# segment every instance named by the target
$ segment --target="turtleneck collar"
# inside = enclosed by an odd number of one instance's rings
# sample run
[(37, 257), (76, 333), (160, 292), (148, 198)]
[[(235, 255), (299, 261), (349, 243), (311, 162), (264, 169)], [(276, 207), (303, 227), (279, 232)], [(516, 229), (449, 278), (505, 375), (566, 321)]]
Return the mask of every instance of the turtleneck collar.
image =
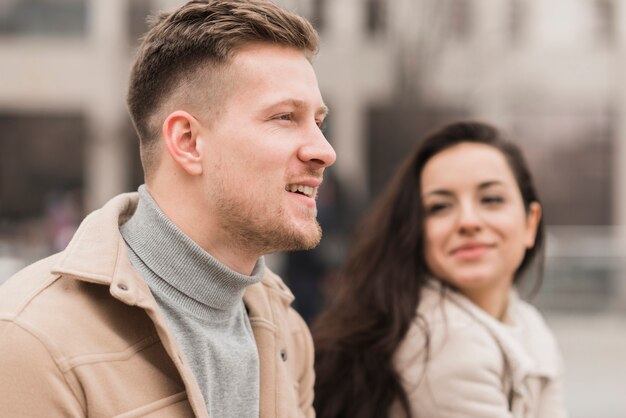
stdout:
[(247, 286), (260, 282), (265, 272), (264, 257), (259, 258), (250, 276), (238, 273), (221, 263), (201, 248), (170, 221), (160, 209), (143, 184), (139, 189), (139, 200), (137, 208), (130, 220), (119, 228), (127, 244), (139, 259), (157, 276), (173, 288), (175, 294), (188, 298), (202, 305), (221, 310), (229, 310), (241, 303), (244, 291)]

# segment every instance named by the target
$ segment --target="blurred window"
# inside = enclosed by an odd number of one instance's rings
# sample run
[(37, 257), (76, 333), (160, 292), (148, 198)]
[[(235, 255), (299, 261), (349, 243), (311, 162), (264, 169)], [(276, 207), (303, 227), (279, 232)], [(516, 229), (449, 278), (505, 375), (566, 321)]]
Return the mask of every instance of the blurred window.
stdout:
[(449, 4), (449, 27), (451, 38), (460, 41), (466, 40), (471, 37), (473, 29), (473, 24), (471, 2), (468, 0), (452, 0)]
[(595, 10), (595, 30), (598, 41), (601, 45), (610, 46), (614, 44), (616, 32), (615, 17), (615, 5), (613, 0), (594, 0)]
[(45, 210), (46, 196), (53, 191), (81, 190), (83, 185), (84, 163), (84, 147), (87, 130), (84, 116), (79, 114), (6, 114), (0, 114), (0, 193), (0, 219), (16, 220), (41, 216)]
[(87, 17), (87, 7), (86, 0), (1, 0), (0, 5), (0, 35), (24, 35), (67, 36), (82, 36), (86, 35)]
[(366, 0), (366, 25), (367, 33), (374, 36), (384, 33), (386, 29), (386, 17), (385, 2), (381, 0)]
[(318, 32), (320, 32), (324, 29), (325, 23), (325, 17), (327, 2), (326, 0), (313, 0), (312, 4), (311, 19), (312, 24), (313, 24)]
[(525, 0), (511, 0), (509, 11), (509, 20), (508, 24), (510, 41), (512, 46), (519, 46), (522, 42), (524, 36), (524, 32), (526, 28), (527, 16), (527, 9), (528, 5)]
[(613, 218), (612, 170), (614, 161), (613, 146), (614, 137), (612, 129), (615, 124), (616, 113), (610, 109), (582, 106), (545, 109), (532, 108), (537, 105), (529, 103), (516, 109), (512, 127), (512, 136), (519, 139), (519, 143), (525, 153), (542, 199), (544, 219), (547, 225), (610, 225)]
[(148, 16), (154, 13), (154, 5), (152, 0), (132, 0), (127, 3), (129, 16), (128, 20), (129, 24), (128, 33), (131, 44), (135, 44), (148, 30)]
[(365, 130), (367, 134), (367, 171), (369, 175), (369, 187), (370, 196), (376, 196), (383, 192), (391, 177), (401, 162), (412, 150), (416, 143), (406, 138), (418, 138), (435, 128), (451, 121), (469, 118), (469, 113), (466, 109), (459, 106), (438, 106), (429, 104), (421, 97), (417, 100), (405, 95), (399, 94), (387, 103), (371, 104), (367, 110)]

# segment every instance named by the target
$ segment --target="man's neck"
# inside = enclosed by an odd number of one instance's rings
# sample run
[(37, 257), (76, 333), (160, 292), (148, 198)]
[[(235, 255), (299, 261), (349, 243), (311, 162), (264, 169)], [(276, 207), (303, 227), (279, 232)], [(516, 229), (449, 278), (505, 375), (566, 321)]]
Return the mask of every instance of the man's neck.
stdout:
[[(189, 194), (184, 192), (175, 194), (170, 191), (161, 194), (158, 187), (146, 184), (146, 188), (160, 209), (170, 220), (177, 227), (200, 247), (221, 263), (240, 274), (250, 275), (259, 258), (264, 254), (250, 253), (238, 247), (228, 232), (209, 221), (205, 211), (198, 211), (193, 204), (181, 203), (189, 201)], [(182, 187), (175, 190), (183, 190)]]

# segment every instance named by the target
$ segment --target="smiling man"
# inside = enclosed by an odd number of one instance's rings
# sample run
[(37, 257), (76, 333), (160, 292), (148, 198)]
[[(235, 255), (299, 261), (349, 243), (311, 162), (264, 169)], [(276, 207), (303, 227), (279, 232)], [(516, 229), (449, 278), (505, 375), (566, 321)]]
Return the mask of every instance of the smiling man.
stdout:
[(279, 278), (264, 266), (264, 253), (313, 248), (322, 236), (316, 217), (316, 196), (325, 168), (335, 161), (335, 153), (319, 129), (327, 113), (310, 60), (318, 48), (318, 35), (307, 21), (264, 0), (192, 1), (172, 13), (160, 15), (140, 45), (131, 75), (127, 104), (139, 135), (146, 182), (137, 192), (117, 196), (86, 218), (66, 250), (24, 269), (0, 287), (0, 404), (6, 416), (86, 417), (131, 416), (172, 417), (309, 417), (313, 415), (313, 349), (308, 327), (289, 305), (294, 298)]

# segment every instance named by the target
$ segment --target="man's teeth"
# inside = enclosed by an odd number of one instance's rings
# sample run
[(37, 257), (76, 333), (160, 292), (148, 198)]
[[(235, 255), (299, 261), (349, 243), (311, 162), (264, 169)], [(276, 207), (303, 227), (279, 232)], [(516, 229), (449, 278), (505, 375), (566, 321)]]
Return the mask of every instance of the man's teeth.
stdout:
[(288, 191), (293, 192), (299, 192), (306, 195), (307, 196), (311, 197), (313, 195), (314, 189), (313, 187), (304, 185), (292, 184), (288, 186)]

